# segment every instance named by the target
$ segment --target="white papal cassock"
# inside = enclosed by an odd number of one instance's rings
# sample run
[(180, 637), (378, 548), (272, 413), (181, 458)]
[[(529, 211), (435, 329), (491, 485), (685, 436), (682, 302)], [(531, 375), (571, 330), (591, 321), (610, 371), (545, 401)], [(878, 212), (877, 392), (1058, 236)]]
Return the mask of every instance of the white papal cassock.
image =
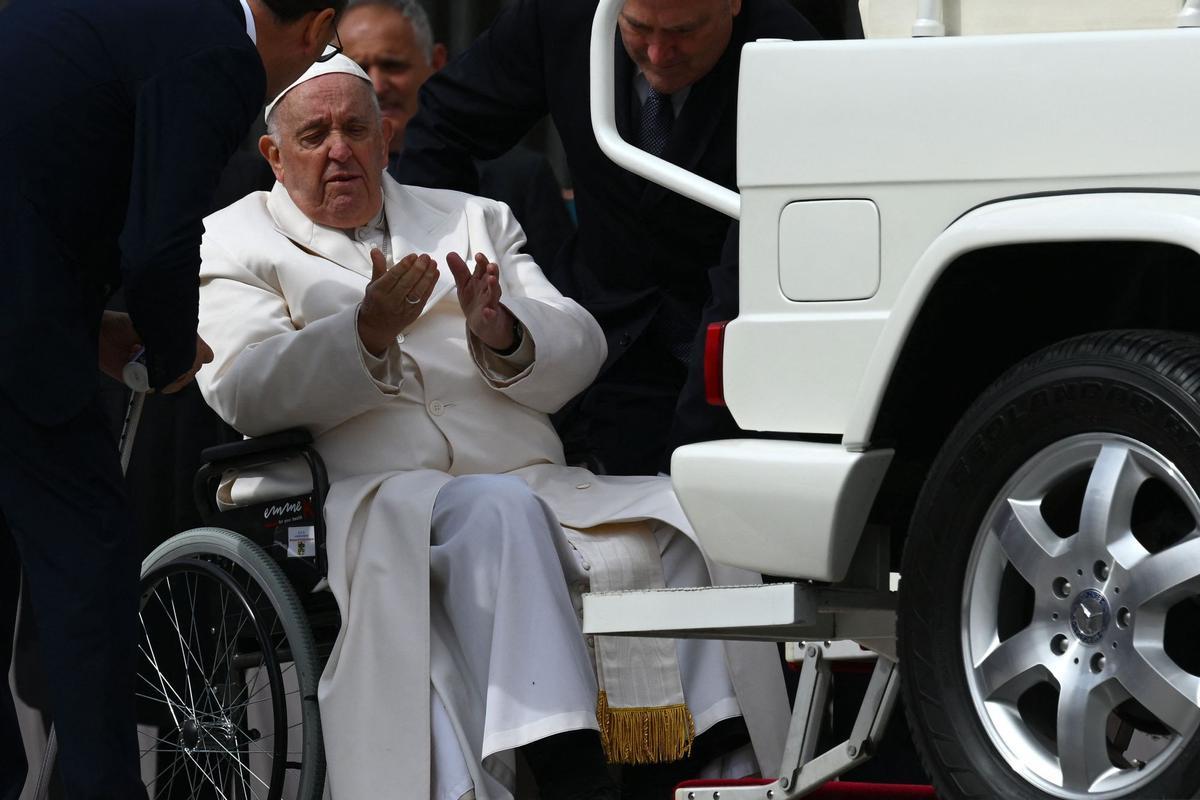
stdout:
[[(481, 799), (510, 796), (514, 748), (552, 733), (595, 726), (596, 685), (572, 603), (587, 584), (587, 563), (562, 531), (641, 519), (653, 526), (668, 585), (755, 583), (757, 575), (700, 561), (684, 516), (666, 479), (600, 476), (564, 465), (562, 447), (546, 416), (588, 385), (605, 357), (604, 337), (592, 316), (555, 289), (521, 250), (525, 236), (505, 205), (460, 193), (400, 186), (384, 176), (384, 198), (393, 254), (485, 254), (500, 265), (503, 302), (526, 328), (525, 360), (501, 360), (468, 332), (446, 268), (421, 316), (379, 360), (368, 356), (358, 341), (355, 313), (372, 274), (367, 244), (307, 220), (278, 183), (270, 193), (256, 193), (207, 219), (202, 251), (200, 331), (216, 358), (197, 378), (206, 399), (232, 426), (252, 437), (291, 427), (308, 428), (329, 469), (331, 488), (326, 508), (330, 584), (344, 621), (319, 688), (332, 792), (336, 799), (430, 796), (435, 761), (439, 788), (450, 796), (469, 783)], [(741, 710), (750, 731), (755, 757), (771, 771), (780, 761), (788, 710), (773, 644), (682, 642), (677, 645), (684, 691), (699, 731)], [(294, 479), (284, 472), (233, 489), (265, 496)], [(431, 726), (439, 733), (437, 758), (431, 750)], [(540, 516), (545, 536), (527, 535)]]

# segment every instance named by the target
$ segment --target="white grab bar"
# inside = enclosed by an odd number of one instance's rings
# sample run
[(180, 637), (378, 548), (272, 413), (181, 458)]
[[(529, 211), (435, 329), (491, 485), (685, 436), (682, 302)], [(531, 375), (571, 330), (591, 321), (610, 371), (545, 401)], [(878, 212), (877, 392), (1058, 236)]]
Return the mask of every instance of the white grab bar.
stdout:
[(739, 194), (646, 152), (622, 139), (616, 127), (614, 35), (619, 14), (626, 0), (600, 0), (593, 23), (590, 53), (590, 103), (593, 129), (601, 150), (616, 164), (640, 176), (736, 219), (740, 217), (741, 199)]
[(945, 36), (945, 31), (943, 0), (919, 0), (918, 4), (917, 17), (912, 29), (912, 37), (916, 38)]
[(1177, 27), (1200, 27), (1200, 0), (1187, 0), (1178, 17), (1177, 23)]

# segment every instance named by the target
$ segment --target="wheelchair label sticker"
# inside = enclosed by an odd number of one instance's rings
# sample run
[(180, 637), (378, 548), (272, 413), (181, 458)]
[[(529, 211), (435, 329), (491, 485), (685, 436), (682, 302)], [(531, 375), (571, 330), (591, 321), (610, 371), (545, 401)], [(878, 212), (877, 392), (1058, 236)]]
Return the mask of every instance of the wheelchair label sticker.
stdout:
[(311, 557), (315, 556), (315, 526), (288, 527), (288, 558), (297, 558)]

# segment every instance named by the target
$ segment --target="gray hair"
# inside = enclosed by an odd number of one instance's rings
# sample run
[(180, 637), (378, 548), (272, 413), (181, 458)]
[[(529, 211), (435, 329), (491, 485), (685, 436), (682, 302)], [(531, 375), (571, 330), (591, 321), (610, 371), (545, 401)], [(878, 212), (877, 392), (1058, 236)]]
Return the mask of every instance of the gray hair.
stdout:
[(418, 44), (425, 55), (427, 62), (431, 64), (433, 59), (434, 38), (430, 21), (426, 10), (418, 0), (349, 0), (346, 11), (359, 7), (377, 6), (391, 9), (405, 16), (411, 23)]

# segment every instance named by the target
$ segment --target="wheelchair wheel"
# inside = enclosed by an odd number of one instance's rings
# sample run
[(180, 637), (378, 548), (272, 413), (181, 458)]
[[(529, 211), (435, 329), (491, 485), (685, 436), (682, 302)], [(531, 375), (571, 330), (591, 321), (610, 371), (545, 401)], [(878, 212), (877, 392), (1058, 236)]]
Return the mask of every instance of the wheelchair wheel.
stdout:
[(220, 529), (208, 528), (181, 533), (161, 545), (143, 561), (140, 615), (142, 631), (137, 688), (142, 718), (156, 723), (140, 730), (142, 774), (150, 798), (214, 798), (221, 800), (320, 800), (324, 785), (325, 765), (317, 700), (320, 667), (309, 626), (296, 593), (277, 564), (246, 537)]

